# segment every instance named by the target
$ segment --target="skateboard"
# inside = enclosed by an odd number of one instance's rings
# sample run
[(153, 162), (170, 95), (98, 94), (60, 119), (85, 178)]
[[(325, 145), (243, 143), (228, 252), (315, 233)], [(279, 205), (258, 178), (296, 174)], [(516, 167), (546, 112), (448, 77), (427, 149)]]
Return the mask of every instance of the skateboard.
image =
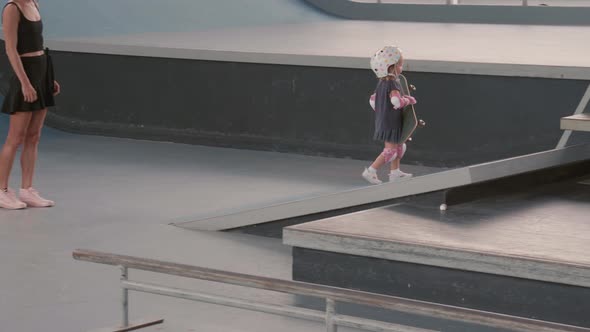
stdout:
[[(405, 143), (412, 140), (412, 136), (417, 127), (424, 127), (426, 124), (422, 119), (418, 120), (415, 110), (414, 105), (407, 105), (402, 112), (402, 128), (401, 141)], [(409, 85), (405, 76), (400, 74), (399, 77), (403, 95), (411, 95), (410, 91), (415, 91), (416, 89), (414, 85)]]

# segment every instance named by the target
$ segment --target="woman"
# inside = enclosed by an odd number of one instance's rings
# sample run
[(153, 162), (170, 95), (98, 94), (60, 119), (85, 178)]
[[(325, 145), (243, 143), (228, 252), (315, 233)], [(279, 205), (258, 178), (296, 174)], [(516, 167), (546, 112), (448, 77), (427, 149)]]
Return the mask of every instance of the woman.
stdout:
[[(35, 165), (37, 158), (37, 149), (43, 125), (47, 112), (47, 107), (54, 106), (54, 96), (60, 93), (60, 86), (53, 78), (53, 73), (51, 59), (44, 49), (42, 32), (43, 28), (38, 5), (35, 0), (12, 0), (5, 5), (2, 15), (2, 22), (7, 56), (14, 72), (8, 92), (5, 97), (1, 112), (10, 114), (10, 124), (8, 134), (4, 145), (0, 153), (0, 207), (7, 209), (22, 209), (28, 207), (48, 207), (53, 206), (54, 202), (41, 197), (33, 187), (33, 177)], [(8, 187), (8, 181), (12, 166), (19, 146), (22, 146), (21, 158), (22, 176), (22, 184), (18, 198), (15, 192)]]

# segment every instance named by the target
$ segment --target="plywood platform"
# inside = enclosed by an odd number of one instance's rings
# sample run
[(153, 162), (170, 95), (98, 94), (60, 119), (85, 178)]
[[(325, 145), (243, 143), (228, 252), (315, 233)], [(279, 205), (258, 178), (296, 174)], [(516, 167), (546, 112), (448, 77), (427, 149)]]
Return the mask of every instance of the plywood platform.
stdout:
[(284, 230), (284, 243), (295, 247), (428, 265), (580, 286), (590, 287), (590, 218), (590, 192), (586, 186), (576, 181), (521, 194), (484, 200), (456, 206), (445, 212), (441, 212), (436, 205), (426, 206), (418, 202), (396, 205), (308, 223), (290, 227)]

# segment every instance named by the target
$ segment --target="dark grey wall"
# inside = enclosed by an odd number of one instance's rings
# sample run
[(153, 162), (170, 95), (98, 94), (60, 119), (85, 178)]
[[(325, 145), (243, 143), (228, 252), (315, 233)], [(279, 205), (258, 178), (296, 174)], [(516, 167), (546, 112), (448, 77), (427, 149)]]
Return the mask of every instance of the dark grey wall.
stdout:
[[(48, 118), (48, 124), (57, 128), (81, 133), (183, 142), (197, 144), (289, 152), (372, 160), (380, 151), (380, 145), (372, 141), (373, 113), (366, 100), (377, 82), (369, 70), (220, 62), (54, 52), (55, 67), (64, 92), (58, 99), (59, 104)], [(427, 127), (419, 130), (409, 148), (405, 162), (409, 163), (451, 167), (489, 161), (553, 148), (561, 135), (558, 119), (573, 112), (587, 85), (584, 81), (422, 73), (406, 73), (409, 80), (417, 86), (418, 113), (427, 123)], [(2, 55), (2, 73), (6, 74), (7, 60)], [(588, 136), (577, 139), (582, 142)]]
[(364, 291), (481, 310), (578, 326), (590, 327), (590, 320), (585, 309), (590, 305), (590, 288), (481, 273), (366, 257), (293, 247), (293, 280)]
[(355, 2), (348, 0), (304, 0), (329, 14), (345, 18), (363, 20), (377, 20), (423, 22), (481, 23), (500, 24), (527, 24), (550, 25), (590, 25), (590, 7), (582, 7), (508, 6), (442, 5), (423, 5), (417, 4), (367, 3)]

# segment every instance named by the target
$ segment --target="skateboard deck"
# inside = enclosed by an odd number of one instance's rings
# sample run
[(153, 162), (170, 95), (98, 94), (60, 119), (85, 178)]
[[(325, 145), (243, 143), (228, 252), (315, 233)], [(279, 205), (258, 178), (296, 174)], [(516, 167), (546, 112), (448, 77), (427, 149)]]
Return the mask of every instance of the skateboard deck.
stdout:
[[(411, 141), (414, 132), (418, 126), (425, 126), (425, 122), (422, 120), (418, 120), (415, 110), (414, 105), (407, 105), (402, 112), (402, 128), (401, 141), (404, 142)], [(400, 82), (402, 89), (402, 95), (411, 95), (411, 91), (415, 91), (415, 87), (413, 85), (409, 85), (405, 76), (400, 74), (399, 76)]]

